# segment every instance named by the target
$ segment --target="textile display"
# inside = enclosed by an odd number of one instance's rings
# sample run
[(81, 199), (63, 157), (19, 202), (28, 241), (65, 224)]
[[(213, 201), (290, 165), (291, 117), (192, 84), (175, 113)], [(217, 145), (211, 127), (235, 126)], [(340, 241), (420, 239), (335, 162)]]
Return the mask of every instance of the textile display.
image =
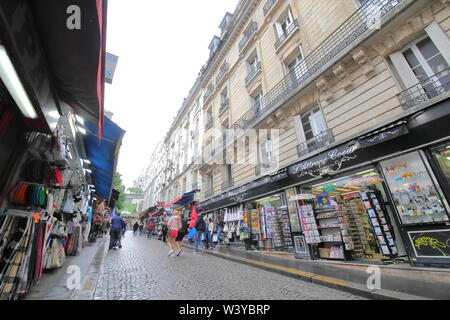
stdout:
[(16, 298), (20, 295), (28, 292), (29, 288), (41, 278), (44, 265), (43, 257), (47, 248), (47, 241), (52, 224), (52, 219), (49, 217), (36, 219), (32, 213), (11, 211), (1, 216), (0, 221), (0, 299), (9, 299)]
[(82, 229), (81, 225), (74, 225), (73, 228), (72, 232), (69, 236), (67, 243), (66, 250), (66, 254), (69, 256), (75, 256), (79, 255), (82, 249), (82, 243), (83, 239), (82, 234)]
[(60, 268), (64, 265), (65, 261), (64, 239), (63, 239), (55, 237), (51, 239), (51, 244), (48, 250), (45, 261), (45, 269), (51, 270)]

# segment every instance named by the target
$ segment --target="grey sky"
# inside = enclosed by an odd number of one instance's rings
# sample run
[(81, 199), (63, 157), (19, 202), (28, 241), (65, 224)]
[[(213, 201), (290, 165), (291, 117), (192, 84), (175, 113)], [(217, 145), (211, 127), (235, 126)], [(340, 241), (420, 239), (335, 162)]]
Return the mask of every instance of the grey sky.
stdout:
[(218, 27), (226, 11), (233, 12), (239, 0), (180, 0), (166, 1), (144, 0), (110, 0), (108, 6), (108, 26), (107, 51), (120, 57), (112, 85), (106, 84), (105, 109), (114, 112), (113, 120), (126, 131), (119, 159), (118, 170), (123, 176), (124, 183), (128, 188), (138, 176), (141, 170), (148, 165), (150, 155), (155, 145), (167, 133), (172, 121), (194, 82), (202, 65), (208, 60), (208, 46), (214, 35), (219, 33)]

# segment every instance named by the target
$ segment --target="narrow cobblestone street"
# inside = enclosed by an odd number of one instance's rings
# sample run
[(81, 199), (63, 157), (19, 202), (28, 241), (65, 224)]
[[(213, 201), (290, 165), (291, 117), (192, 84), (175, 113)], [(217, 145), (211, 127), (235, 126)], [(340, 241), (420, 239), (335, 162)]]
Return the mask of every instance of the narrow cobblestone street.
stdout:
[(132, 233), (128, 233), (122, 241), (123, 249), (115, 251), (110, 251), (105, 259), (103, 270), (99, 278), (95, 294), (95, 299), (119, 300), (142, 300), (151, 299), (194, 300), (198, 299), (207, 300), (227, 299), (234, 300), (263, 300), (278, 299), (301, 300), (331, 299), (358, 300), (363, 298), (351, 294), (289, 277), (251, 267), (204, 254), (196, 254), (191, 250), (185, 248), (180, 257), (167, 257), (168, 246), (154, 238), (150, 241), (145, 235), (134, 237)]

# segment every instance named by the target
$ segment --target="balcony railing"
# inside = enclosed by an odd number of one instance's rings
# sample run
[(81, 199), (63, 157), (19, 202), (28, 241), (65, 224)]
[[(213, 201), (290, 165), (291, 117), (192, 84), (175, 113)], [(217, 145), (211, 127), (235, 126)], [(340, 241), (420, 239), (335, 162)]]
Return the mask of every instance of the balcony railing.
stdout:
[(221, 114), (228, 108), (229, 104), (229, 98), (225, 98), (221, 103), (221, 105), (219, 109), (219, 114)]
[(220, 81), (224, 78), (225, 74), (229, 71), (229, 65), (227, 62), (220, 70), (220, 71), (216, 78), (216, 85), (220, 83)]
[(247, 85), (256, 75), (261, 69), (261, 62), (257, 62), (259, 63), (254, 64), (249, 71), (248, 75), (246, 77), (245, 81), (245, 85)]
[(275, 45), (275, 49), (278, 49), (289, 37), (292, 34), (299, 28), (298, 20), (296, 18), (293, 23), (289, 26), (284, 34), (280, 36), (280, 37), (276, 43)]
[(213, 192), (212, 188), (209, 188), (205, 190), (204, 194), (205, 198), (207, 198), (212, 197), (213, 193)]
[(242, 40), (240, 41), (239, 46), (239, 50), (242, 51), (249, 41), (254, 34), (256, 33), (257, 29), (257, 24), (254, 20), (252, 23), (250, 28), (244, 36)]
[(213, 119), (211, 118), (209, 119), (208, 119), (205, 125), (205, 129), (207, 129), (213, 125)]
[(227, 189), (232, 188), (234, 185), (234, 181), (232, 178), (227, 180), (222, 183), (222, 191), (223, 191)]
[[(279, 103), (283, 101), (306, 81), (311, 79), (317, 74), (323, 72), (322, 68), (368, 30), (374, 28), (374, 24), (392, 11), (405, 0), (369, 0), (364, 4), (315, 49), (296, 67), (261, 99), (261, 104), (262, 108), (257, 111), (259, 115), (254, 114), (255, 109), (251, 109), (236, 122), (235, 127), (241, 129), (248, 127), (252, 122), (266, 114), (266, 112)], [(292, 79), (295, 74), (302, 76), (293, 83)]]
[(409, 88), (398, 95), (399, 99), (404, 110), (411, 108), (419, 104), (427, 101), (442, 94), (450, 91), (450, 68), (422, 81), (418, 84), (414, 86)]
[(274, 168), (274, 165), (271, 163), (259, 163), (255, 168), (255, 174), (256, 176), (260, 176), (263, 173), (269, 171)]
[(263, 9), (264, 16), (268, 16), (267, 15), (272, 8), (275, 3), (278, 0), (268, 0), (264, 6)]
[(303, 156), (309, 153), (331, 144), (334, 142), (334, 138), (332, 134), (331, 130), (328, 130), (303, 143), (298, 145), (297, 149), (299, 157)]
[(208, 100), (208, 99), (211, 95), (213, 92), (214, 91), (212, 87), (208, 87), (206, 90), (205, 94), (204, 95), (204, 102)]

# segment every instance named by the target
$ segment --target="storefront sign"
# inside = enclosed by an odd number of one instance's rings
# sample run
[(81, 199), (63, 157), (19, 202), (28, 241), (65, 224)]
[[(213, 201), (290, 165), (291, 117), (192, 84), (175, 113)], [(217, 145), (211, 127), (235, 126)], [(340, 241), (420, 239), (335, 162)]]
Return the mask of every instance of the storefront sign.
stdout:
[(109, 53), (106, 53), (105, 72), (105, 81), (110, 84), (112, 84), (116, 67), (117, 65), (118, 59), (119, 57)]
[(369, 136), (362, 137), (358, 140), (361, 145), (361, 147), (365, 148), (374, 145), (387, 141), (391, 140), (395, 138), (408, 133), (408, 128), (407, 128), (406, 124), (402, 124), (400, 125), (385, 129), (378, 133), (373, 134)]
[(300, 178), (305, 177), (319, 178), (324, 175), (337, 173), (339, 171), (344, 167), (344, 163), (357, 159), (358, 156), (356, 151), (360, 149), (360, 145), (355, 140), (353, 143), (338, 147), (324, 153), (318, 155), (309, 160), (304, 161), (289, 168), (289, 173)]
[(445, 230), (438, 230), (418, 231), (414, 231), (408, 232), (410, 239), (417, 257), (450, 258), (450, 228)]

